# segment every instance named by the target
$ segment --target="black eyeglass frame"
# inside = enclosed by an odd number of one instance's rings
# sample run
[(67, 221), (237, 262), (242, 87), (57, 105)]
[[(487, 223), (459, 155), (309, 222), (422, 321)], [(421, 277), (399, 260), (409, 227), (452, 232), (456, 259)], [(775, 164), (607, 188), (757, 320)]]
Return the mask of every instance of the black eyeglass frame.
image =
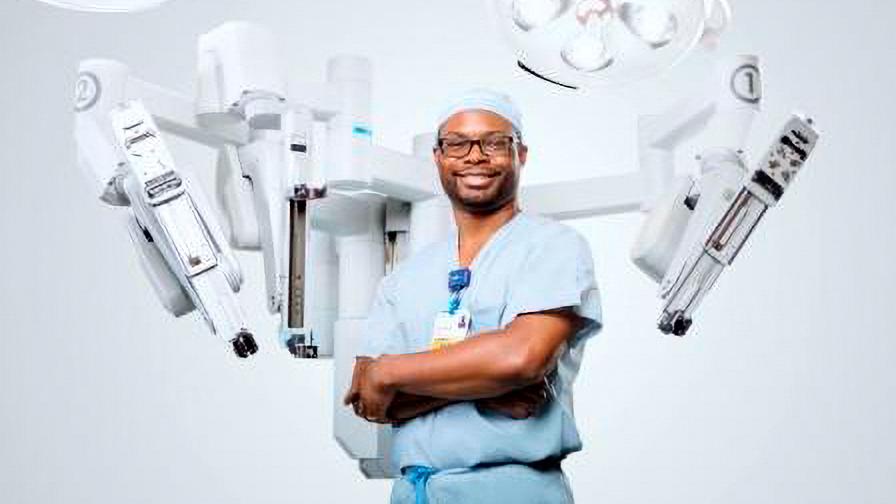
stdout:
[(519, 142), (519, 141), (515, 135), (491, 135), (487, 137), (475, 139), (463, 138), (457, 139), (466, 142), (468, 147), (465, 153), (459, 156), (455, 156), (446, 154), (444, 148), (444, 144), (449, 138), (442, 137), (437, 139), (436, 148), (445, 156), (452, 159), (462, 159), (468, 156), (472, 152), (473, 144), (478, 144), (479, 149), (482, 154), (487, 156), (499, 154), (500, 153), (490, 153), (486, 151), (484, 142), (489, 139), (502, 138), (508, 139), (510, 142), (506, 153), (509, 154), (515, 144)]

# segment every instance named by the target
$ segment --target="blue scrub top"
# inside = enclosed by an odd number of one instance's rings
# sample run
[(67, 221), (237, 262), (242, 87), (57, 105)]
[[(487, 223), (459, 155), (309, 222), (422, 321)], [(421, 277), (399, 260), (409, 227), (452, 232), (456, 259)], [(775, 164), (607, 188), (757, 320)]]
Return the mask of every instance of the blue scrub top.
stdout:
[[(520, 314), (570, 307), (586, 321), (583, 327), (570, 341), (567, 350), (559, 360), (552, 399), (536, 417), (518, 421), (493, 412), (480, 411), (473, 402), (463, 402), (447, 406), (416, 418), (394, 429), (392, 455), (395, 470), (414, 465), (431, 467), (441, 470), (472, 467), (480, 463), (531, 462), (580, 450), (582, 446), (573, 416), (572, 385), (579, 369), (586, 340), (601, 329), (601, 311), (591, 252), (587, 242), (572, 228), (543, 217), (519, 213), (494, 234), (470, 265), (473, 280), (462, 296), (461, 307), (471, 311), (473, 333), (504, 328)], [(361, 355), (401, 354), (428, 351), (435, 317), (449, 305), (448, 273), (458, 267), (456, 233), (451, 238), (429, 246), (405, 261), (396, 271), (382, 280), (366, 323)]]

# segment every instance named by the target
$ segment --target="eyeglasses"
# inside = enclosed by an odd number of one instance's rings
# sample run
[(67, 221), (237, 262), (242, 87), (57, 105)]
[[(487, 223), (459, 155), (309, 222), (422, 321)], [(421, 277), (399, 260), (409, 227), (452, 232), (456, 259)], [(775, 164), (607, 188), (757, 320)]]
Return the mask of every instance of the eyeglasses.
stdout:
[(473, 144), (478, 144), (480, 151), (487, 156), (508, 155), (514, 142), (514, 137), (505, 135), (493, 135), (479, 139), (471, 139), (459, 137), (438, 138), (437, 145), (443, 155), (447, 157), (460, 159), (466, 157), (471, 152)]

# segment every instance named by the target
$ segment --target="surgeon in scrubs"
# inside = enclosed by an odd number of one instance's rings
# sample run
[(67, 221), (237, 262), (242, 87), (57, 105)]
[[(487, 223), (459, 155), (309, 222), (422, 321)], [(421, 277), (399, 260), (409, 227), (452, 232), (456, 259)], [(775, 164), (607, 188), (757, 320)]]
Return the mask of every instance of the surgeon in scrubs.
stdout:
[(394, 424), (392, 457), (401, 476), (393, 485), (392, 504), (453, 503), (573, 503), (573, 496), (560, 464), (566, 456), (582, 448), (573, 413), (572, 388), (587, 340), (601, 329), (601, 311), (591, 252), (586, 241), (568, 226), (523, 211), (518, 202), (518, 182), (529, 151), (523, 140), (521, 115), (509, 96), (489, 90), (471, 90), (449, 104), (439, 121), (437, 142), (433, 150), (442, 185), (453, 206), (456, 234), (419, 252), (382, 280), (365, 328), (363, 356), (358, 357), (345, 403), (367, 421)]

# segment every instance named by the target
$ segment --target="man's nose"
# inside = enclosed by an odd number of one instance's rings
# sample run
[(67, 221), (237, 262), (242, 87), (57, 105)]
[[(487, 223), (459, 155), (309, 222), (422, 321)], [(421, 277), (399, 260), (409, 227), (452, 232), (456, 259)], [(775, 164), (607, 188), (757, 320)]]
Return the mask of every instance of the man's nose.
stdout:
[(488, 159), (488, 157), (483, 151), (482, 142), (475, 142), (471, 144), (471, 149), (467, 156), (466, 161), (470, 163), (478, 163)]

